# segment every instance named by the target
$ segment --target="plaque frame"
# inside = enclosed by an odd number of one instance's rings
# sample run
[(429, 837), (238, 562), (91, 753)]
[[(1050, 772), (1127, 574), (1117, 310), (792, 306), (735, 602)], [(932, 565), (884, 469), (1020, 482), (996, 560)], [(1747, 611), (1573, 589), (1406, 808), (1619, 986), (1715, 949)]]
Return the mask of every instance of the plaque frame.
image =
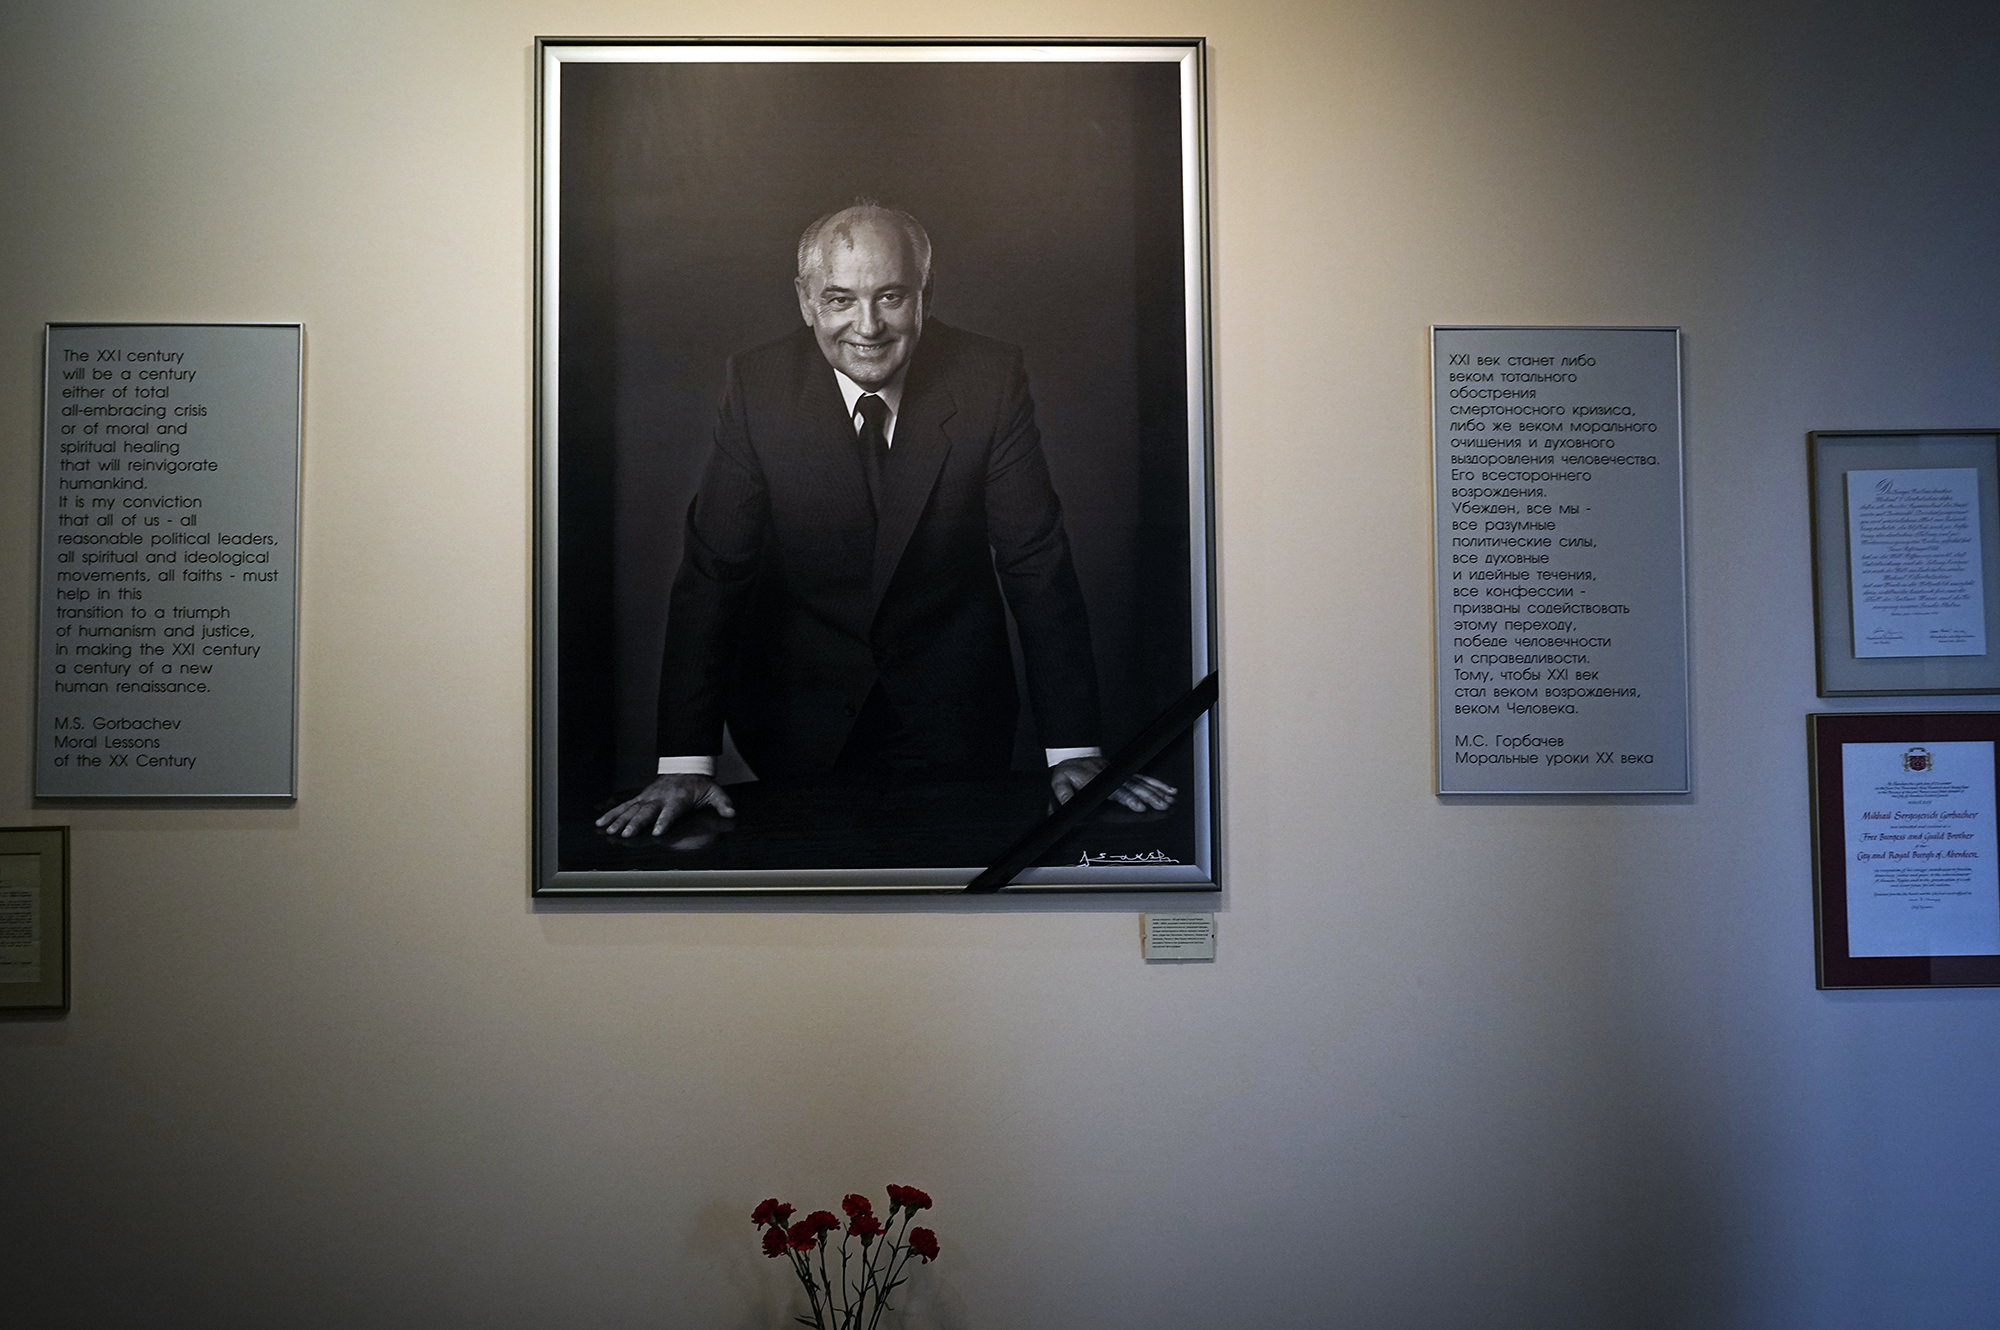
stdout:
[(32, 854), (41, 858), (40, 963), (42, 977), (34, 983), (0, 983), (0, 1013), (7, 1016), (66, 1015), (70, 1006), (69, 886), (70, 872), (70, 829), (66, 824), (0, 828), (0, 855)]
[[(1807, 437), (1817, 695), (1825, 697), (2000, 695), (2000, 429), (1865, 430), (1813, 431)], [(1843, 479), (1848, 470), (1921, 468), (1927, 465), (1970, 467), (1980, 471), (1980, 530), (1986, 622), (1991, 635), (1985, 656), (1862, 657), (1855, 655), (1847, 507)]]
[(1927, 743), (1993, 741), (1996, 767), (2000, 769), (2000, 712), (1892, 712), (1888, 713), (1812, 713), (1807, 718), (1811, 807), (1816, 988), (1822, 989), (2000, 987), (2000, 955), (1950, 955), (1851, 957), (1848, 953), (1849, 928), (1846, 885), (1846, 817), (1841, 747), (1848, 743)]
[[(297, 800), (299, 783), (300, 708), (304, 487), (306, 330), (302, 320), (56, 320), (43, 325), (43, 416), (40, 434), (41, 465), (37, 547), (36, 719), (35, 723), (34, 798), (103, 801), (164, 799), (179, 802)], [(52, 733), (42, 722), (51, 717), (43, 687), (49, 628), (46, 597), (51, 511), (48, 505), (49, 445), (53, 407), (47, 386), (56, 333), (63, 330), (223, 329), (264, 334), (289, 334), (296, 344), (290, 360), (293, 392), (289, 417), (289, 484), (284, 495), (290, 511), (287, 527), (289, 571), (285, 573), (290, 613), (283, 640), (290, 657), (288, 717), (284, 731), (287, 748), (282, 781), (267, 788), (203, 789), (49, 789), (43, 758)]]
[[(1689, 795), (1694, 789), (1694, 749), (1691, 636), (1688, 603), (1685, 372), (1683, 329), (1678, 325), (1438, 324), (1428, 328), (1431, 431), (1433, 702), (1432, 760), (1434, 793), (1441, 798), (1550, 795), (1575, 798)], [(1449, 600), (1445, 541), (1451, 537), (1447, 475), (1451, 472), (1449, 436), (1440, 427), (1438, 386), (1439, 334), (1485, 332), (1540, 334), (1585, 333), (1671, 334), (1673, 341), (1674, 406), (1673, 529), (1677, 560), (1678, 643), (1670, 658), (1678, 661), (1679, 741), (1683, 757), (1682, 780), (1679, 785), (1587, 789), (1546, 787), (1530, 780), (1511, 787), (1449, 788), (1446, 736), (1456, 734), (1444, 707), (1457, 704), (1444, 696), (1448, 625), (1458, 616), (1443, 612)], [(1461, 728), (1469, 731), (1476, 722), (1466, 721)], [(1550, 769), (1537, 765), (1538, 774)]]
[[(934, 124), (962, 125), (986, 84), (1020, 85), (1004, 114), (1040, 127), (1033, 80), (1066, 68), (1123, 88), (1115, 67), (1155, 66), (1128, 101), (1133, 171), (1113, 203), (1135, 215), (1126, 308), (1106, 311), (1138, 330), (1141, 390), (1113, 409), (1136, 441), (1124, 484), (1149, 508), (1128, 544), (1130, 599), (1077, 555), (1106, 704), (1102, 751), (1110, 761), (1209, 684), (1216, 658), (1205, 43), (1202, 38), (537, 38), (534, 718), (532, 897), (963, 891), (997, 860), (943, 852), (944, 803), (921, 800), (910, 830), (929, 856), (855, 867), (844, 848), (777, 866), (719, 866), (665, 853), (679, 835), (590, 845), (587, 817), (641, 787), (650, 774), (651, 699), (637, 653), (659, 660), (660, 607), (677, 563), (688, 481), (653, 463), (664, 447), (706, 449), (725, 357), (798, 327), (791, 258), (800, 229), (817, 214), (867, 195), (920, 216), (937, 242), (938, 318), (1021, 347), (1072, 544), (1081, 528), (1075, 478), (1112, 463), (1079, 460), (1075, 389), (1065, 411), (1060, 380), (1082, 378), (1052, 333), (1009, 311), (1044, 308), (1065, 279), (1037, 268), (1073, 262), (1076, 222), (1060, 217), (1061, 194), (1088, 176), (1074, 147), (1088, 136), (1013, 136), (1010, 122), (947, 143)], [(1152, 855), (1136, 843), (1098, 851), (1070, 836), (1009, 884), (1012, 891), (1218, 890), (1219, 746), (1206, 708), (1147, 772), (1172, 770), (1192, 832)], [(848, 134), (874, 135), (874, 148), (835, 141), (845, 180), (805, 207), (768, 184), (827, 166), (825, 143), (773, 167), (760, 123), (799, 139), (812, 127), (788, 111), (786, 87), (832, 85), (839, 66), (919, 89), (883, 119), (821, 94)], [(654, 327), (644, 368), (627, 351), (607, 391), (591, 392), (575, 369), (637, 324), (611, 294), (592, 312), (588, 288), (684, 291), (699, 272), (713, 287), (690, 305), (706, 314), (708, 344), (684, 349)], [(941, 200), (959, 160), (1025, 160), (1046, 182), (1058, 212), (1031, 218), (1027, 191), (975, 214)], [(647, 110), (597, 135), (583, 116), (631, 95), (577, 75), (590, 65), (646, 71), (724, 67), (726, 80), (655, 74)], [(628, 158), (608, 167), (618, 139), (658, 127), (657, 144), (704, 141), (708, 156), (632, 187)], [(655, 419), (666, 420), (696, 396), (703, 415), (697, 440), (686, 421), (644, 439), (605, 402), (651, 392)], [(741, 818), (697, 829), (720, 860), (765, 834), (740, 796)], [(633, 242), (634, 231), (580, 241), (592, 216), (631, 216), (638, 208), (663, 239)], [(674, 226), (678, 179), (724, 182), (689, 225)], [(713, 239), (761, 229), (774, 234), (732, 268)], [(770, 305), (765, 332), (719, 331), (757, 301)], [(657, 502), (659, 533), (643, 531), (630, 510), (635, 492)], [(1036, 774), (1042, 793), (996, 853), (1045, 813), (1048, 779)], [(891, 840), (879, 822), (849, 819), (878, 848)], [(618, 274), (586, 253), (585, 244), (618, 249)], [(1031, 767), (1024, 731), (1014, 746), (1017, 784)], [(591, 427), (628, 431), (611, 445), (588, 442)], [(1172, 641), (1149, 658), (1138, 645), (1149, 633)], [(725, 747), (716, 776), (727, 786), (735, 755)], [(649, 540), (662, 553), (634, 558), (633, 547)], [(664, 580), (642, 557), (666, 561)]]

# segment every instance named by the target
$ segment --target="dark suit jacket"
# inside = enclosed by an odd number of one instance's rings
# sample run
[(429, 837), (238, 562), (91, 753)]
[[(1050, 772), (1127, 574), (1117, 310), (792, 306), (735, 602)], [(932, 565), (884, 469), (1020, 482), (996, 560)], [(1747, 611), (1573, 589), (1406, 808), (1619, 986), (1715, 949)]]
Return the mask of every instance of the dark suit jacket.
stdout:
[(1007, 769), (1018, 707), (1001, 594), (1018, 624), (1034, 715), (1045, 747), (1098, 745), (1099, 701), (1087, 616), (1043, 454), (1020, 350), (928, 319), (909, 366), (890, 454), (877, 465), (861, 450), (834, 376), (808, 327), (730, 359), (710, 460), (687, 518), (683, 560), (671, 594), (659, 700), (659, 752), (667, 755), (718, 753), (725, 718), (745, 759), (765, 778), (822, 774), (837, 761), (862, 707), (877, 683), (929, 766)]

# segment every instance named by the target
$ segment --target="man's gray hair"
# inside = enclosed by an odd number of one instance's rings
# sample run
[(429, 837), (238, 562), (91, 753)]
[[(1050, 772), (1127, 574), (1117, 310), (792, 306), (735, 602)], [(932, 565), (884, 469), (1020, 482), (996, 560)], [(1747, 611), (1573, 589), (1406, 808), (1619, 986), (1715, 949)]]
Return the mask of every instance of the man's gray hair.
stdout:
[(824, 269), (828, 244), (838, 241), (853, 247), (853, 227), (860, 222), (878, 222), (895, 228), (906, 238), (916, 257), (921, 274), (920, 287), (928, 289), (931, 275), (931, 242), (923, 226), (908, 212), (883, 206), (869, 199), (861, 199), (851, 206), (825, 214), (809, 225), (800, 238), (797, 253), (797, 276), (803, 282), (814, 269)]

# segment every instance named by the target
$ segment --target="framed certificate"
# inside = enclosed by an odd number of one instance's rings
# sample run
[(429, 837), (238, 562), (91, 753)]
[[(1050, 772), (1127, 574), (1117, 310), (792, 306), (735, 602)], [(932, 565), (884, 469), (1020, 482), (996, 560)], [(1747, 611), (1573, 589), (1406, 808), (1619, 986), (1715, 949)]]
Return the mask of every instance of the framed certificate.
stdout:
[(2000, 986), (2000, 833), (1996, 833), (1996, 786), (2000, 786), (2000, 712), (1908, 712), (1867, 714), (1817, 714), (1809, 717), (1809, 755), (1813, 792), (1817, 972), (1819, 988)]
[(1809, 435), (1818, 691), (1821, 696), (2000, 693), (2000, 431), (1819, 431)]
[(0, 1011), (51, 1014), (66, 1012), (69, 1004), (68, 959), (68, 828), (64, 826), (0, 828)]

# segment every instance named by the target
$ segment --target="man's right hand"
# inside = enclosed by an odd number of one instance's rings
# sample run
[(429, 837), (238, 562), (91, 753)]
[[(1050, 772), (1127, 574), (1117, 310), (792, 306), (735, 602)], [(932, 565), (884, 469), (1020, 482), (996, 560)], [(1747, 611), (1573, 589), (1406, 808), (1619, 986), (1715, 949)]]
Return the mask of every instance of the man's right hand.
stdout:
[(709, 807), (722, 817), (734, 817), (735, 810), (729, 797), (711, 776), (702, 774), (665, 774), (659, 776), (636, 796), (614, 807), (596, 820), (596, 826), (613, 834), (625, 837), (635, 836), (650, 823), (650, 834), (662, 835), (673, 822), (698, 808)]

